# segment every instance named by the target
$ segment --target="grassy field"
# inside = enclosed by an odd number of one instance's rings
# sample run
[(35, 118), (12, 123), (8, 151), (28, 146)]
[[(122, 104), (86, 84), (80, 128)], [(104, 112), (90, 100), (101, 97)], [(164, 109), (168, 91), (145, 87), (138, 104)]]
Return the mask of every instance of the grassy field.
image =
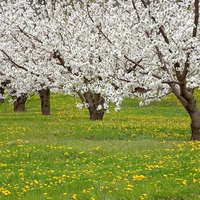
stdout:
[(128, 99), (124, 101), (121, 111), (117, 113), (111, 108), (109, 114), (105, 114), (104, 121), (90, 121), (87, 109), (79, 110), (75, 107), (76, 98), (62, 95), (52, 95), (51, 100), (52, 116), (42, 116), (40, 110), (40, 102), (37, 96), (32, 97), (27, 101), (27, 113), (12, 113), (13, 106), (8, 103), (0, 104), (0, 200), (44, 200), (48, 199), (57, 200), (142, 200), (146, 199), (155, 200), (200, 200), (200, 161), (199, 157), (200, 147), (200, 142), (190, 142), (190, 121), (184, 109), (170, 96), (165, 100), (143, 107), (138, 107), (138, 101)]

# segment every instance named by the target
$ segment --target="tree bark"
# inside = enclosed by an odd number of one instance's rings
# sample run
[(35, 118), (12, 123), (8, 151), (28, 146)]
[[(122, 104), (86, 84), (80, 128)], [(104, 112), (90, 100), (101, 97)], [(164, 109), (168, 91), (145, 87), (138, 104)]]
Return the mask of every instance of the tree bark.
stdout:
[(90, 119), (93, 120), (103, 120), (104, 111), (100, 110), (97, 110), (93, 108), (87, 108), (89, 109)]
[(193, 92), (194, 94), (194, 90), (187, 89), (185, 86), (185, 82), (184, 85), (181, 85), (180, 83), (180, 93), (177, 89), (173, 84), (170, 85), (172, 89), (172, 91), (178, 99), (180, 102), (184, 107), (189, 115), (191, 120), (191, 140), (200, 140), (200, 113), (196, 104), (196, 102)]
[(25, 110), (26, 112), (25, 105), (27, 99), (27, 95), (25, 94), (20, 94), (22, 95), (16, 98), (16, 100), (13, 96), (14, 102), (14, 112), (25, 112)]
[(194, 97), (189, 101), (188, 102), (188, 103), (186, 107), (185, 108), (187, 111), (190, 117), (191, 121), (191, 140), (200, 140), (200, 115), (199, 111), (197, 107), (195, 98)]
[(192, 92), (188, 90), (187, 89), (187, 93), (178, 94), (178, 93), (176, 90), (175, 93), (174, 93), (186, 110), (190, 117), (191, 121), (191, 140), (200, 140), (200, 113), (196, 104), (196, 101), (193, 95), (193, 92)]
[(8, 80), (4, 80), (6, 81), (1, 82), (0, 93), (0, 103), (4, 103), (5, 101), (3, 97), (4, 95), (5, 87), (12, 81)]
[[(85, 92), (87, 93), (84, 93), (85, 102), (88, 103), (89, 107), (88, 108), (90, 116), (90, 119), (93, 120), (103, 120), (104, 112), (105, 114), (105, 109), (103, 108), (104, 100), (102, 96), (100, 95), (102, 94), (94, 94), (90, 92)], [(98, 109), (99, 106), (101, 106), (101, 109)]]
[(50, 115), (50, 89), (48, 88), (44, 89), (41, 89), (39, 92), (39, 94), (41, 102), (41, 107), (42, 115)]
[(4, 92), (4, 88), (0, 87), (0, 103), (4, 103), (5, 102), (3, 98)]

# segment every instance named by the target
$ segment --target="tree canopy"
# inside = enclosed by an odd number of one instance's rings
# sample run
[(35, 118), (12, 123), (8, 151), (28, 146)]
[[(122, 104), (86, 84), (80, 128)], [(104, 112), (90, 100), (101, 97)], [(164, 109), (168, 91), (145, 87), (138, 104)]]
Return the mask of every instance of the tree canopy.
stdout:
[(48, 2), (42, 5), (34, 2), (20, 1), (13, 3), (1, 3), (1, 46), (0, 50), (1, 74), (1, 83), (7, 79), (11, 80), (9, 86), (14, 88), (19, 94), (48, 87), (57, 92), (61, 91), (69, 94), (75, 93), (86, 97), (87, 91), (96, 94), (101, 94), (105, 101), (98, 109), (103, 106), (107, 109), (109, 102), (115, 102), (117, 111), (124, 97), (140, 97), (146, 105), (153, 100), (159, 100), (170, 93), (174, 93), (190, 115), (192, 122), (199, 120), (197, 129), (200, 130), (200, 117), (193, 94), (193, 88), (200, 88), (199, 69), (199, 4), (199, 0), (171, 1), (154, 1), (134, 0), (130, 1), (116, 0), (97, 0), (93, 2), (87, 1), (82, 2), (78, 1), (72, 4), (68, 1), (64, 2)]

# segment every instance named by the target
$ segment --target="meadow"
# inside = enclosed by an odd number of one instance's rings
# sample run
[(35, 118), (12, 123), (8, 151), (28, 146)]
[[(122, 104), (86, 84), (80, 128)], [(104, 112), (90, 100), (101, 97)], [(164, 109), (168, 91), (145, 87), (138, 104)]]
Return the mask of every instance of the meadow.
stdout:
[(116, 113), (111, 105), (110, 113), (106, 113), (103, 121), (90, 121), (87, 109), (79, 110), (75, 104), (80, 99), (63, 95), (51, 95), (51, 116), (42, 116), (40, 110), (40, 102), (38, 96), (31, 97), (26, 103), (27, 113), (12, 113), (13, 106), (8, 103), (0, 104), (0, 200), (45, 200), (49, 199), (56, 200), (144, 200), (200, 200), (200, 161), (199, 157), (200, 147), (200, 142), (190, 142), (190, 120), (187, 114), (173, 96), (169, 96), (160, 102), (155, 102), (147, 106), (139, 107), (139, 100), (126, 99), (123, 103), (121, 111)]

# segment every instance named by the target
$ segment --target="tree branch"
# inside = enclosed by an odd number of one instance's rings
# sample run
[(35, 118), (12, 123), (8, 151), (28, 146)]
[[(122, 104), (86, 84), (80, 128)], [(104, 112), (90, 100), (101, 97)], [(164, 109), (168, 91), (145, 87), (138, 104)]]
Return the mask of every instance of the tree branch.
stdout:
[(187, 101), (181, 96), (179, 91), (176, 87), (174, 83), (168, 83), (170, 87), (172, 90), (172, 91), (179, 100), (184, 107), (188, 106), (187, 105)]
[(66, 67), (64, 58), (63, 58), (58, 50), (57, 50), (53, 52), (53, 58), (57, 58), (59, 60), (60, 64), (61, 65), (65, 68), (67, 68), (67, 69), (71, 74), (72, 72), (72, 68), (69, 66)]
[[(126, 69), (126, 71), (128, 74), (133, 71), (134, 71), (137, 66), (137, 64), (133, 65), (135, 66), (128, 68), (130, 69)], [(141, 58), (137, 63), (139, 64), (142, 60)]]
[[(144, 66), (133, 60), (129, 58), (125, 55), (124, 57), (129, 61), (137, 66), (134, 66), (137, 67), (138, 66), (139, 67), (144, 70), (146, 68)], [(158, 79), (161, 79), (161, 77), (156, 74), (152, 74), (152, 76)], [(142, 74), (142, 73), (141, 72), (141, 74)], [(144, 74), (144, 73), (143, 72), (143, 74)]]
[(145, 8), (147, 8), (147, 5), (145, 1), (143, 0), (141, 0), (142, 3)]
[(195, 37), (197, 36), (197, 30), (199, 18), (199, 0), (195, 0), (194, 7), (195, 5), (195, 12), (194, 10), (195, 14), (194, 23), (195, 27), (193, 28), (193, 32), (192, 36)]
[(80, 93), (80, 91), (79, 91), (77, 92), (76, 92), (81, 100), (83, 104), (84, 103), (87, 101), (84, 99), (84, 95)]
[(180, 85), (181, 83), (177, 81), (162, 81), (162, 83), (171, 84), (175, 84)]
[(138, 21), (140, 21), (140, 16), (138, 12), (137, 8), (135, 4), (135, 2), (136, 1), (132, 0), (132, 4), (135, 11), (136, 11), (136, 16), (137, 14)]
[(159, 60), (160, 60), (161, 64), (163, 64), (163, 68), (162, 66), (163, 70), (164, 70), (169, 74), (170, 74), (166, 64), (166, 62), (163, 57), (163, 55), (160, 50), (158, 46), (155, 46)]
[[(107, 37), (103, 31), (102, 32), (101, 25), (96, 26), (98, 25), (95, 25), (95, 26), (104, 37), (110, 44), (114, 44), (112, 42), (108, 37), (108, 35)], [(89, 5), (86, 6), (86, 7), (88, 15), (93, 24), (95, 24), (95, 22), (90, 14), (88, 7), (89, 9)]]
[(39, 74), (35, 73), (30, 71), (24, 67), (16, 63), (4, 50), (1, 50), (0, 51), (2, 51), (3, 54), (7, 57), (8, 61), (10, 61), (13, 65), (14, 66), (27, 72), (31, 73), (32, 75), (39, 76)]
[(125, 54), (124, 56), (125, 58), (132, 63), (136, 65), (134, 66), (137, 67), (137, 66), (144, 70), (146, 68), (140, 64), (139, 63), (139, 62), (134, 61), (126, 56)]
[(39, 42), (40, 43), (44, 43), (42, 41), (35, 36), (31, 34), (26, 32), (18, 26), (19, 29), (21, 33), (22, 33), (27, 37), (30, 39), (31, 39), (31, 37), (35, 40)]
[(19, 65), (14, 61), (12, 59), (4, 50), (1, 50), (2, 52), (13, 65), (21, 69), (23, 69), (23, 70), (28, 72), (28, 70), (24, 67), (20, 65)]
[(189, 54), (188, 52), (187, 57), (185, 64), (184, 69), (182, 73), (182, 76), (185, 80), (188, 73), (188, 69), (190, 65), (189, 59), (190, 57), (190, 52)]
[[(121, 81), (128, 82), (132, 82), (129, 80), (117, 77), (112, 75), (107, 75), (110, 77), (114, 78), (115, 79), (116, 78)], [(116, 86), (117, 85), (113, 86), (116, 87)]]
[[(166, 33), (165, 32), (164, 28), (165, 27), (161, 26), (160, 25), (159, 30), (164, 39), (167, 44), (169, 44), (170, 43)], [(155, 17), (151, 16), (151, 14), (149, 13), (151, 18), (153, 21), (153, 22), (157, 23)], [(143, 0), (141, 0), (143, 5), (144, 5), (145, 8), (147, 8), (147, 5), (145, 1)], [(169, 51), (171, 52), (170, 48)]]
[[(186, 101), (190, 101), (192, 98), (192, 93), (187, 89), (186, 84), (186, 75), (187, 73), (184, 74), (184, 72), (182, 73), (179, 72), (181, 71), (176, 70), (176, 76), (179, 82), (180, 92), (180, 96), (186, 100)], [(175, 63), (174, 66), (175, 69), (180, 68), (180, 64), (179, 63)], [(187, 69), (186, 70), (187, 72)]]
[[(163, 57), (163, 55), (158, 46), (157, 45), (155, 46), (156, 52), (160, 61), (163, 66), (162, 69), (164, 70), (169, 74), (170, 74), (166, 64), (166, 62)], [(152, 40), (150, 36), (150, 33), (147, 31), (145, 31), (146, 34), (149, 39)]]

